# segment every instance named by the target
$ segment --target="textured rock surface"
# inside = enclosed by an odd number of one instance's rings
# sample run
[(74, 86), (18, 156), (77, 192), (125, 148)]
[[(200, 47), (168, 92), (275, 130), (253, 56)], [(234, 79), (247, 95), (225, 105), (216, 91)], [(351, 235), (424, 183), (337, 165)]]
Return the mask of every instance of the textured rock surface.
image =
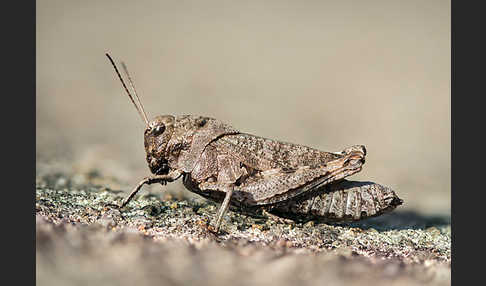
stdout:
[(106, 188), (118, 183), (93, 172), (83, 176), (38, 171), (36, 194), (36, 277), (39, 285), (144, 285), (155, 284), (162, 285), (245, 285), (249, 284), (282, 285), (313, 285), (317, 283), (359, 285), (369, 282), (375, 285), (421, 285), (425, 283), (436, 285), (450, 285), (451, 245), (450, 217), (425, 217), (415, 213), (399, 211), (357, 223), (338, 225), (308, 223), (304, 224), (285, 224), (264, 218), (250, 217), (229, 211), (222, 224), (223, 234), (216, 236), (207, 231), (206, 226), (216, 212), (218, 206), (206, 200), (173, 196), (169, 194), (142, 192), (120, 212), (109, 204), (121, 202), (126, 192)]

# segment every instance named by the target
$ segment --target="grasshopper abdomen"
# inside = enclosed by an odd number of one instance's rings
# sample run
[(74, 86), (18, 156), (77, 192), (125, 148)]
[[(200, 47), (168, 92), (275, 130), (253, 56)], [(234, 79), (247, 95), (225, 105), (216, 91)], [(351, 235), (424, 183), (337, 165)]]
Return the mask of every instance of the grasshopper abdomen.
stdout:
[(391, 211), (403, 203), (403, 202), (392, 189), (372, 182), (362, 182), (343, 180), (342, 181), (326, 185), (309, 195), (289, 201), (285, 204), (280, 204), (273, 207), (270, 212), (283, 217), (292, 218), (298, 220), (316, 220), (324, 222), (338, 222), (355, 221), (380, 215)]

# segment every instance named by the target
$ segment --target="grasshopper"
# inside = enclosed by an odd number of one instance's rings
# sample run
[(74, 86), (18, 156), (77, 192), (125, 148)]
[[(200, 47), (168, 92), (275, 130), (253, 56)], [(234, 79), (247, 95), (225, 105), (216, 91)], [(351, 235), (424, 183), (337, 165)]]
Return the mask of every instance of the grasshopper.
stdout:
[(144, 185), (159, 183), (163, 185), (181, 178), (185, 187), (190, 191), (210, 200), (222, 203), (209, 229), (218, 233), (223, 217), (230, 207), (235, 210), (263, 210), (272, 215), (328, 219), (340, 221), (360, 219), (390, 211), (402, 202), (392, 190), (377, 184), (360, 185), (359, 182), (349, 183), (343, 179), (360, 171), (365, 161), (366, 150), (363, 145), (355, 145), (338, 152), (325, 152), (306, 146), (269, 139), (241, 132), (231, 126), (211, 117), (192, 115), (161, 115), (149, 120), (141, 103), (132, 80), (124, 63), (122, 65), (136, 98), (137, 104), (129, 91), (116, 65), (110, 55), (106, 54), (114, 68), (128, 96), (146, 125), (144, 132), (144, 144), (147, 162), (152, 175), (145, 177), (121, 203), (118, 207), (123, 208)]

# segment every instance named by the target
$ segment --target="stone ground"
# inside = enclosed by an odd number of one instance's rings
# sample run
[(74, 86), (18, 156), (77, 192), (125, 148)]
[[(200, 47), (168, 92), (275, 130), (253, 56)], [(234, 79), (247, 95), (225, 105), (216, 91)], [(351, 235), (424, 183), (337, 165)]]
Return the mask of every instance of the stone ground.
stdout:
[(206, 200), (163, 192), (141, 192), (121, 212), (109, 204), (121, 202), (128, 189), (112, 189), (108, 187), (121, 185), (114, 179), (104, 177), (96, 171), (80, 174), (46, 171), (38, 168), (36, 187), (36, 277), (38, 285), (179, 285), (314, 285), (318, 284), (337, 285), (362, 285), (370, 283), (374, 285), (449, 285), (451, 276), (451, 233), (450, 216), (426, 216), (413, 212), (396, 210), (390, 214), (356, 223), (328, 225), (311, 222), (303, 224), (288, 224), (261, 217), (253, 217), (231, 212), (224, 218), (221, 235), (214, 235), (206, 229), (219, 206)]

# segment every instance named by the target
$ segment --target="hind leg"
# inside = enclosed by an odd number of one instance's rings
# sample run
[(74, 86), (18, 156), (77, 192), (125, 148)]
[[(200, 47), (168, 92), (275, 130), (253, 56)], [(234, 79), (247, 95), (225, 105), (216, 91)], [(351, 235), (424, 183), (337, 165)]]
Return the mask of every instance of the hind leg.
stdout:
[(262, 215), (271, 220), (277, 223), (283, 224), (287, 224), (294, 225), (295, 223), (296, 222), (290, 219), (280, 217), (271, 213), (264, 209), (262, 211)]

